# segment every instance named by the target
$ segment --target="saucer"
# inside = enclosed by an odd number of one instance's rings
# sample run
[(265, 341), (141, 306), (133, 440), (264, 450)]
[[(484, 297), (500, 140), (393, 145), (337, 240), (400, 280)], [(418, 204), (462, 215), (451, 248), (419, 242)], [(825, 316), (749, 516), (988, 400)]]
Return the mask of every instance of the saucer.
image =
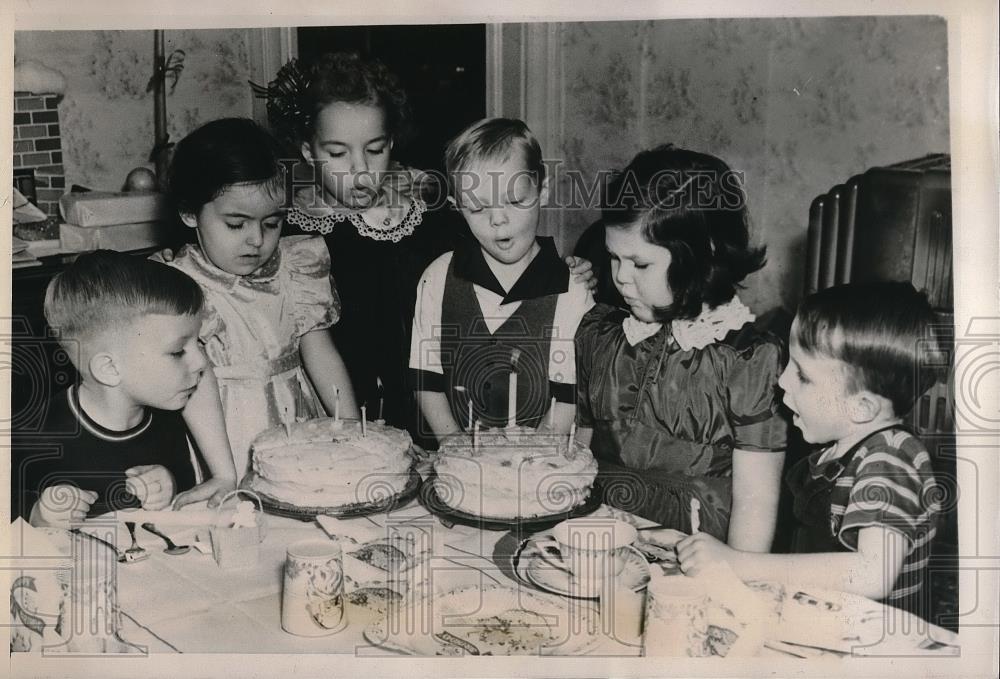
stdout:
[[(597, 579), (589, 581), (578, 581), (570, 574), (553, 566), (539, 555), (533, 541), (529, 539), (520, 555), (520, 562), (525, 565), (517, 569), (521, 578), (543, 590), (568, 597), (586, 599), (596, 599), (600, 597), (601, 581)], [(625, 563), (621, 572), (615, 577), (618, 584), (636, 592), (641, 591), (649, 583), (650, 573), (648, 564), (641, 555), (628, 550), (625, 557)]]

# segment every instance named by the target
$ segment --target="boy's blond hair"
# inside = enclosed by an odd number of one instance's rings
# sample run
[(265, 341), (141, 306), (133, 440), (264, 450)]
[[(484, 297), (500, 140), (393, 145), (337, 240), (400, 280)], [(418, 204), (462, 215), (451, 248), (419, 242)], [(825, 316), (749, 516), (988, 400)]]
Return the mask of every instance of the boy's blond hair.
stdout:
[[(106, 250), (98, 250), (80, 256), (62, 272), (56, 275), (47, 287), (44, 304), (44, 313), (49, 326), (59, 333), (61, 343), (78, 369), (89, 353), (85, 348), (109, 331), (116, 331), (147, 314), (180, 315), (196, 315), (201, 312), (204, 302), (203, 292), (195, 281), (175, 268), (139, 257)], [(69, 348), (74, 344), (82, 351), (79, 356)]]
[(458, 173), (465, 171), (476, 162), (487, 160), (503, 162), (509, 159), (515, 150), (521, 153), (527, 171), (534, 180), (536, 187), (541, 187), (546, 177), (546, 173), (539, 142), (524, 122), (518, 119), (496, 118), (487, 118), (474, 123), (466, 128), (448, 143), (445, 154), (445, 166), (453, 196), (460, 202), (460, 196), (456, 195), (456, 187), (463, 187), (462, 182), (456, 182)]

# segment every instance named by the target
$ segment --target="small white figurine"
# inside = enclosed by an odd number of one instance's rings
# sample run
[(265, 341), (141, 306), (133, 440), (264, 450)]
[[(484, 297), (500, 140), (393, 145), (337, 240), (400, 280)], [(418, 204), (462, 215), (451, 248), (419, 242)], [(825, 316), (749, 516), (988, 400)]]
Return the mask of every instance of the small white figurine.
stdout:
[(257, 526), (256, 511), (253, 502), (245, 500), (237, 503), (236, 511), (233, 517), (233, 528), (253, 528)]

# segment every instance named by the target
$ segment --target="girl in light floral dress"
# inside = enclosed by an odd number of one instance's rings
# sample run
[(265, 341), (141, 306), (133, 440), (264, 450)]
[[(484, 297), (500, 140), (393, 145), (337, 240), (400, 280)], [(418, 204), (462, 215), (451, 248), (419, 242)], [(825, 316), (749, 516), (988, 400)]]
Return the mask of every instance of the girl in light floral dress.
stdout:
[(330, 278), (330, 259), (325, 245), (321, 238), (306, 236), (280, 238), (285, 215), (283, 184), (277, 144), (270, 134), (250, 120), (233, 118), (213, 121), (192, 132), (177, 145), (170, 172), (170, 193), (184, 224), (196, 231), (197, 244), (184, 246), (168, 263), (190, 275), (202, 288), (207, 303), (199, 337), (212, 367), (200, 385), (218, 390), (238, 479), (247, 472), (250, 442), (261, 431), (281, 423), (333, 414), (336, 409), (343, 418), (359, 416), (344, 363), (330, 336), (329, 329), (339, 318), (339, 305)]

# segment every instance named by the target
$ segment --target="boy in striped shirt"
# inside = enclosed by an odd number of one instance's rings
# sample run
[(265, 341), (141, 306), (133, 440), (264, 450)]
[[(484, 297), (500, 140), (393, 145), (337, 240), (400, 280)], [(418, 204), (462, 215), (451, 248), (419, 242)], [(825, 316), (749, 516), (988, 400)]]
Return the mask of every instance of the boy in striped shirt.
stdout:
[(927, 348), (934, 316), (927, 299), (908, 283), (847, 284), (820, 291), (803, 302), (791, 329), (789, 362), (779, 381), (785, 401), (806, 442), (825, 445), (792, 467), (787, 479), (793, 494), (797, 527), (792, 554), (755, 554), (735, 551), (705, 535), (695, 535), (677, 544), (678, 556), (682, 569), (688, 572), (711, 560), (727, 560), (744, 579), (775, 579), (856, 593), (926, 616), (927, 606), (921, 592), (937, 515), (935, 481), (928, 452), (919, 440), (901, 421), (933, 381), (934, 375), (921, 368), (920, 353)]

